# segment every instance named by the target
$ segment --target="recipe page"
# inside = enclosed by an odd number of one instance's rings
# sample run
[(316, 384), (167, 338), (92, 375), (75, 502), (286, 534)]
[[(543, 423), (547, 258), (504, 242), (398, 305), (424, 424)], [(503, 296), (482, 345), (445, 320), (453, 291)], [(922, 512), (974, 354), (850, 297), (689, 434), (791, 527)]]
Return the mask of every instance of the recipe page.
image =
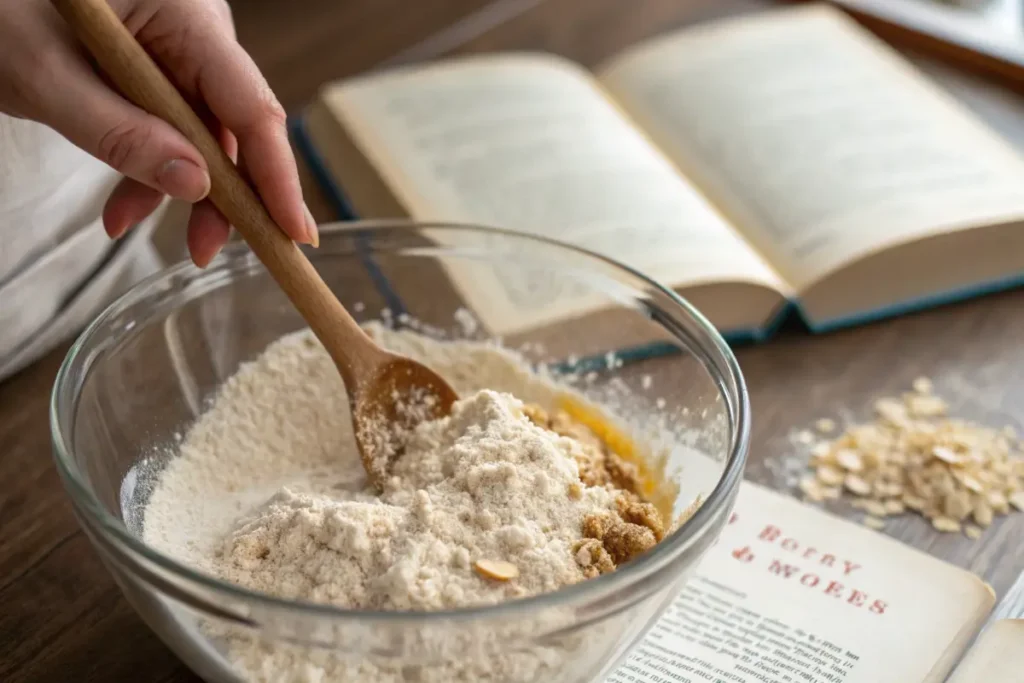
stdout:
[(831, 516), (749, 482), (743, 483), (732, 518), (716, 545), (708, 553), (691, 582), (650, 633), (608, 680), (612, 683), (645, 683), (715, 681), (742, 683), (798, 681), (805, 683), (930, 683), (943, 679), (993, 605), (994, 594), (979, 578), (866, 528)]

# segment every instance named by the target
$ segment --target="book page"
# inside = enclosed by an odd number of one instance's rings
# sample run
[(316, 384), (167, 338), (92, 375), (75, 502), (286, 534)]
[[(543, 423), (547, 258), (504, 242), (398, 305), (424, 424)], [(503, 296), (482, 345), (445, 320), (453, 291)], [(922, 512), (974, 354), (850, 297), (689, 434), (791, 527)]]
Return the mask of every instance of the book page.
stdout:
[(864, 527), (837, 518), (749, 482), (743, 482), (731, 520), (716, 545), (710, 549), (687, 587), (639, 646), (609, 678), (609, 683), (646, 683), (716, 681), (732, 683), (793, 682), (810, 683), (936, 683), (941, 681), (991, 608), (994, 598), (992, 591), (975, 576)]
[(1007, 619), (1024, 619), (1024, 571), (1022, 571), (1010, 588), (1006, 590), (987, 621), (987, 625), (990, 625), (996, 621)]
[[(785, 287), (777, 276), (693, 186), (680, 176), (672, 164), (620, 113), (583, 70), (552, 56), (473, 57), (364, 77), (330, 87), (322, 98), (349, 130), (362, 151), (386, 179), (413, 219), (448, 220), (508, 228), (564, 241), (616, 259), (670, 286), (732, 280), (758, 283), (777, 290)], [(519, 282), (512, 270), (485, 282), (474, 272), (474, 287), (492, 286), (511, 307), (521, 300), (538, 301), (537, 282)]]
[(993, 623), (983, 632), (949, 679), (948, 683), (1015, 683), (1024, 679), (1024, 619), (1003, 619)]
[(793, 286), (800, 289), (848, 262), (890, 246), (945, 231), (1024, 218), (1024, 165), (1014, 151), (894, 52), (835, 8), (814, 5), (773, 11), (690, 29), (643, 44), (612, 62), (600, 79), (652, 138), (701, 186)]

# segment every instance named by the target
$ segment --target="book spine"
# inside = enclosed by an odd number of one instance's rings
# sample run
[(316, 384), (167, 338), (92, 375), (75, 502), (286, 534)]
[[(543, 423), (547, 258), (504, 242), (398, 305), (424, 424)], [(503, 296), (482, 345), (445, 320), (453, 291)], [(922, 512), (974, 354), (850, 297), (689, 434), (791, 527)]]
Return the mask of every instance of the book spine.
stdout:
[(1007, 277), (911, 299), (876, 309), (816, 322), (808, 316), (798, 301), (794, 302), (798, 316), (812, 333), (821, 334), (880, 321), (908, 314), (952, 304), (1016, 288), (1024, 284), (1024, 272)]
[[(306, 130), (303, 117), (299, 115), (288, 119), (288, 130), (300, 154), (304, 159), (321, 188), (330, 201), (340, 221), (357, 221), (358, 217), (349, 200), (331, 175)], [(397, 292), (373, 258), (368, 236), (357, 233), (355, 237), (360, 260), (367, 271), (377, 290), (396, 319), (408, 311)]]

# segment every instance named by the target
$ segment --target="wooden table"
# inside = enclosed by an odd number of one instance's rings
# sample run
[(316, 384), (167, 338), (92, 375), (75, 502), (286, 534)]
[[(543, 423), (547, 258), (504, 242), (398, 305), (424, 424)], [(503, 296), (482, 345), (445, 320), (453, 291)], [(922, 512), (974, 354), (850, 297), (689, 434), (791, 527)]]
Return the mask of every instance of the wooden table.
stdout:
[[(51, 383), (66, 348), (61, 348), (0, 386), (0, 682), (31, 681), (196, 681), (133, 613), (79, 531), (51, 462), (46, 407)], [(447, 53), (526, 48), (548, 49), (589, 65), (646, 36), (717, 15), (758, 9), (769, 3), (742, 0), (453, 0), (413, 3), (401, 0), (308, 0), (283, 3), (272, 0), (238, 0), (235, 11), (241, 41), (250, 50), (287, 107), (293, 111), (307, 101), (320, 83), (383, 63), (429, 58)], [(741, 349), (738, 354), (751, 391), (755, 419), (749, 479), (778, 484), (770, 466), (791, 450), (788, 432), (840, 411), (865, 412), (875, 396), (904, 389), (918, 375), (928, 375), (962, 407), (963, 415), (1024, 428), (1024, 291), (1017, 291), (815, 339), (796, 330), (760, 348)], [(1002, 596), (1024, 566), (1024, 514), (999, 522), (979, 541), (935, 533), (918, 519), (891, 524), (888, 533), (985, 577)], [(1024, 99), (997, 85), (926, 60), (919, 63), (1024, 148)], [(335, 218), (304, 169), (308, 200), (320, 221)]]

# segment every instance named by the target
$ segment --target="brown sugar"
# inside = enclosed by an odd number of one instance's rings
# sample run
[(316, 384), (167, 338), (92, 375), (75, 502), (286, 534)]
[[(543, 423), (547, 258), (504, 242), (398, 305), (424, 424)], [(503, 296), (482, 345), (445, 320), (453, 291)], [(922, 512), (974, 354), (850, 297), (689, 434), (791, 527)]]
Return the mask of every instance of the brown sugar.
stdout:
[(654, 505), (644, 501), (636, 494), (628, 496), (623, 494), (616, 500), (619, 514), (624, 521), (645, 527), (651, 530), (656, 540), (660, 542), (664, 538), (665, 528), (661, 515)]
[(580, 481), (587, 486), (606, 486), (610, 484), (615, 489), (638, 494), (641, 489), (638, 469), (636, 465), (627, 461), (609, 448), (593, 431), (561, 410), (550, 416), (543, 408), (534, 404), (527, 404), (524, 408), (524, 413), (531, 421), (556, 433), (573, 439), (581, 446), (576, 455), (576, 461), (580, 471)]
[(614, 571), (616, 565), (600, 540), (588, 538), (577, 542), (573, 549), (576, 561), (582, 570), (585, 578), (593, 578), (601, 574)]
[(589, 516), (584, 520), (583, 529), (584, 535), (599, 541), (617, 566), (625, 563), (653, 547), (658, 542), (653, 531), (647, 527), (625, 521), (617, 515), (607, 514)]
[[(524, 413), (531, 421), (560, 435), (573, 439), (579, 445), (575, 457), (579, 470), (581, 483), (588, 487), (606, 487), (620, 494), (616, 500), (617, 512), (585, 517), (581, 531), (585, 538), (572, 549), (585, 577), (589, 578), (612, 571), (618, 566), (631, 560), (655, 546), (665, 536), (665, 523), (656, 507), (642, 498), (642, 490), (638, 467), (618, 455), (589, 428), (562, 411), (550, 415), (540, 406), (530, 404), (524, 407)], [(580, 490), (570, 490), (567, 495), (580, 496)]]

